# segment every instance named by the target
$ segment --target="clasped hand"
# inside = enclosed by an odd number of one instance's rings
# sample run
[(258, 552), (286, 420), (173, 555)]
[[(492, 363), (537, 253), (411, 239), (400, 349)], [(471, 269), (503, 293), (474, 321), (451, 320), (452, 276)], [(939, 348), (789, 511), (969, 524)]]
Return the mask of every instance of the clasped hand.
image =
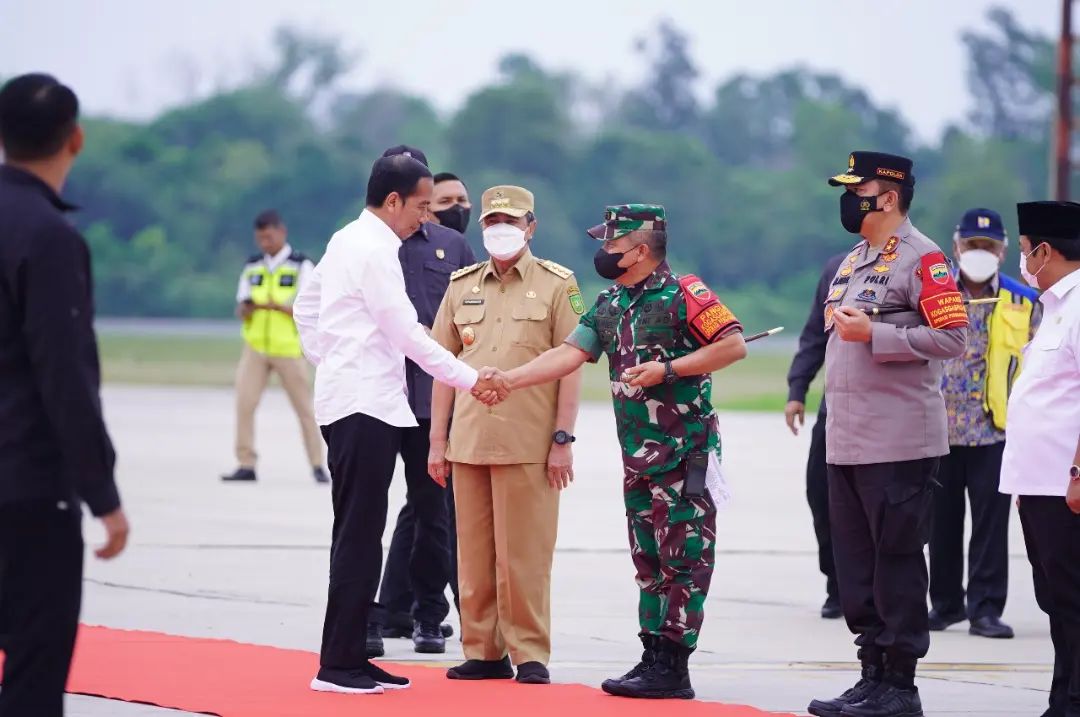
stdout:
[(484, 367), (479, 370), (479, 377), (471, 391), (472, 395), (479, 401), (489, 406), (495, 405), (506, 399), (511, 392), (510, 383), (505, 373), (496, 368)]

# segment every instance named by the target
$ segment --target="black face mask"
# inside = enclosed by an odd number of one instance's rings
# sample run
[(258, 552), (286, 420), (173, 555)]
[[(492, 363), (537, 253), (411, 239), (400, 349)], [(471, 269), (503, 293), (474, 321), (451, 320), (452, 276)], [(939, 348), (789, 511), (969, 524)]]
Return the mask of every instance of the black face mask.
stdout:
[(849, 232), (855, 234), (860, 233), (863, 222), (867, 214), (878, 211), (883, 211), (878, 202), (881, 195), (873, 196), (861, 196), (849, 191), (844, 191), (840, 198), (840, 213), (842, 226)]
[(625, 257), (626, 252), (612, 253), (608, 253), (601, 247), (594, 256), (594, 266), (597, 273), (603, 278), (614, 281), (626, 273), (627, 269), (617, 265)]
[(440, 224), (447, 227), (464, 234), (468, 225), (471, 212), (471, 208), (466, 208), (459, 204), (455, 204), (447, 209), (439, 211), (433, 212), (434, 216), (438, 218)]

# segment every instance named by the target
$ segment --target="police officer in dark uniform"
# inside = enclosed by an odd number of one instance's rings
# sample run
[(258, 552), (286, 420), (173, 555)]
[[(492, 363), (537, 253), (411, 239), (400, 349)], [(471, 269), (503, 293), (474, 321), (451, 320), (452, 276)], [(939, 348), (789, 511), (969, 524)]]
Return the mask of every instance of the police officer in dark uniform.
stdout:
[(0, 89), (0, 142), (5, 158), (0, 170), (0, 625), (5, 633), (0, 717), (60, 717), (81, 606), (84, 550), (81, 503), (103, 522), (108, 542), (94, 553), (101, 559), (113, 558), (125, 548), (129, 530), (114, 478), (115, 454), (104, 423), (99, 394), (100, 372), (93, 323), (93, 293), (89, 250), (84, 240), (63, 215), (74, 208), (59, 195), (83, 142), (76, 95), (50, 75), (32, 74), (14, 78)]
[[(790, 430), (796, 435), (805, 421), (806, 392), (824, 363), (828, 336), (825, 331), (822, 308), (828, 296), (831, 283), (847, 254), (843, 253), (830, 258), (825, 264), (808, 317), (800, 336), (798, 348), (788, 373), (789, 396), (785, 411), (785, 419)], [(811, 436), (811, 442), (806, 471), (806, 491), (818, 548), (819, 568), (827, 581), (827, 597), (821, 609), (822, 619), (839, 619), (842, 615), (838, 592), (828, 513), (828, 491), (825, 450), (826, 402), (822, 400)]]
[[(451, 626), (441, 624), (450, 611), (444, 592), (448, 581), (457, 595), (456, 542), (453, 494), (428, 478), (428, 461), (432, 378), (411, 360), (406, 359), (406, 381), (410, 406), (420, 426), (404, 430), (401, 452), (406, 472), (414, 472), (418, 480), (411, 480), (406, 504), (400, 512), (388, 553), (381, 586), (379, 604), (373, 612), (367, 639), (369, 657), (384, 655), (383, 637), (412, 637), (416, 651), (422, 653), (441, 653), (445, 651), (445, 638), (452, 634)], [(477, 262), (462, 233), (431, 221), (423, 223), (418, 231), (403, 241), (399, 254), (407, 292), (421, 323), (430, 329), (454, 271)], [(400, 144), (385, 151), (383, 156), (407, 154), (427, 166), (426, 156), (421, 150)], [(449, 215), (445, 209), (439, 212), (443, 217), (458, 219), (463, 215), (467, 226), (468, 210), (454, 205)]]
[(915, 190), (911, 159), (873, 152), (854, 152), (849, 158), (848, 171), (829, 179), (831, 185), (845, 187), (840, 202), (842, 226), (864, 238), (851, 249), (832, 282), (823, 313), (827, 334), (825, 397), (827, 401), (826, 452), (831, 527), (841, 603), (849, 629), (857, 636), (863, 678), (837, 699), (812, 701), (807, 711), (822, 717), (922, 717), (921, 701), (914, 680), (917, 661), (928, 652), (927, 567), (923, 550), (929, 536), (932, 490), (941, 457), (949, 452), (945, 402), (940, 391), (943, 360), (963, 354), (969, 318), (947, 261), (937, 245), (913, 227), (906, 215)]

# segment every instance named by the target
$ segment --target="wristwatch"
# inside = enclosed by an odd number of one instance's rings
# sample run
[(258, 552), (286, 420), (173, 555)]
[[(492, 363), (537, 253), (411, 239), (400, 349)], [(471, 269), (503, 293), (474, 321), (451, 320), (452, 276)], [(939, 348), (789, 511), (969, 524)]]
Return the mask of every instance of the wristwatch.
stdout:
[(664, 383), (669, 384), (675, 383), (679, 377), (675, 372), (671, 361), (666, 361), (665, 363)]
[(553, 442), (560, 445), (572, 443), (576, 441), (576, 437), (564, 430), (556, 430), (553, 435)]
[(1070, 469), (1070, 476), (1072, 481), (1080, 480), (1080, 466), (1076, 465), (1072, 465)]

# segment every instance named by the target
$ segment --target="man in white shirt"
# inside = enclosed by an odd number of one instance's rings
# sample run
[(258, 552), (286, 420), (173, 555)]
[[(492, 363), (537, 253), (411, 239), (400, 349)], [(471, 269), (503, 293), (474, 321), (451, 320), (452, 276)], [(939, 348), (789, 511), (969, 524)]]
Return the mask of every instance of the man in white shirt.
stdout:
[(377, 159), (371, 171), (364, 213), (332, 237), (324, 255), (295, 301), (294, 314), (305, 354), (316, 367), (315, 416), (328, 445), (334, 515), (331, 546), (329, 590), (318, 674), (311, 684), (313, 690), (362, 694), (409, 687), (409, 680), (388, 674), (367, 660), (365, 639), (369, 612), (378, 588), (382, 559), (381, 539), (387, 517), (387, 495), (400, 445), (401, 428), (418, 425), (407, 399), (405, 364), (406, 356), (437, 380), (462, 390), (491, 391), (495, 384), (433, 341), (419, 322), (406, 291), (398, 254), (403, 240), (417, 231), (427, 214), (433, 190), (432, 174), (423, 164), (406, 154)]
[(1043, 322), (1024, 354), (1024, 368), (1010, 395), (1000, 487), (1000, 492), (1018, 496), (1020, 516), (1033, 575), (1036, 598), (1041, 609), (1049, 615), (1055, 660), (1047, 717), (1080, 717), (1080, 476), (1080, 259), (1080, 204), (1069, 202), (1032, 202), (1018, 205), (1022, 274), (1031, 287), (1043, 290), (1040, 300), (1044, 308)]
[(323, 445), (314, 419), (308, 366), (302, 355), (300, 340), (292, 315), (292, 306), (299, 289), (306, 281), (313, 269), (312, 261), (288, 244), (286, 225), (277, 211), (270, 209), (260, 213), (254, 220), (255, 243), (261, 251), (249, 259), (241, 273), (236, 296), (236, 315), (242, 320), (244, 347), (236, 375), (236, 456), (239, 466), (233, 473), (222, 476), (223, 481), (250, 482), (256, 481), (255, 412), (272, 372), (276, 373), (299, 420), (305, 449), (316, 482), (325, 483), (329, 480), (323, 467)]

